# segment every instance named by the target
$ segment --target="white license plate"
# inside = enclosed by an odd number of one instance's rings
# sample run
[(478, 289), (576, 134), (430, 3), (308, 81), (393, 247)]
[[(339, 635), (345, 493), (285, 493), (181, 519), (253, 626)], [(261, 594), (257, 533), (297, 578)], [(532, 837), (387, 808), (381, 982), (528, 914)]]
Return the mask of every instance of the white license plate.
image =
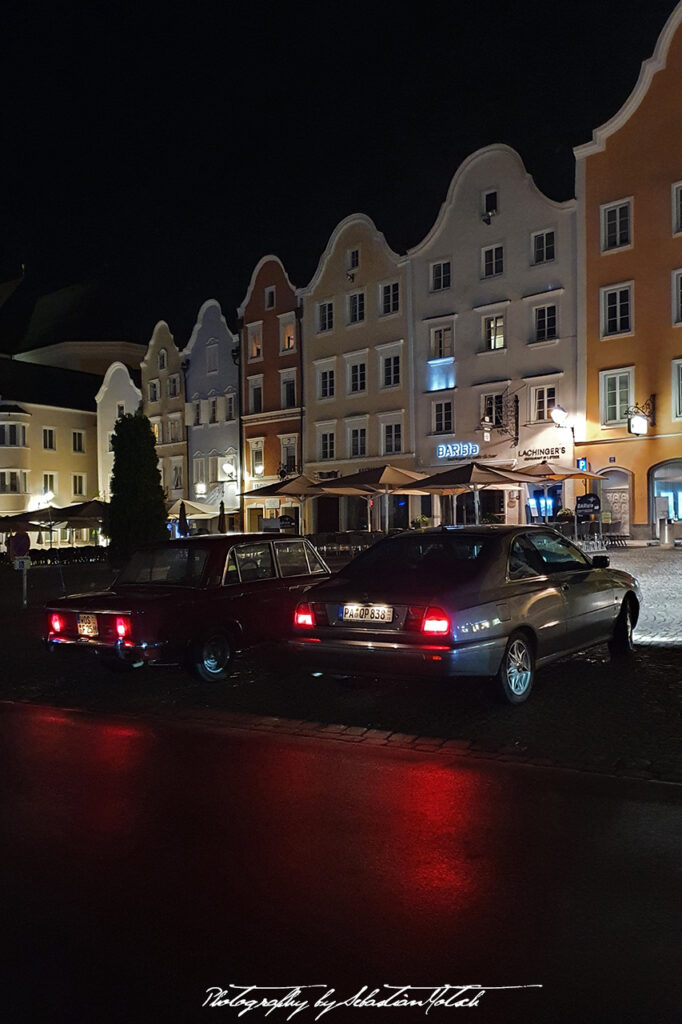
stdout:
[(97, 636), (98, 634), (97, 616), (93, 614), (79, 614), (77, 621), (78, 633), (82, 636)]
[(342, 617), (343, 621), (353, 621), (387, 623), (392, 623), (394, 611), (392, 607), (383, 605), (344, 605)]

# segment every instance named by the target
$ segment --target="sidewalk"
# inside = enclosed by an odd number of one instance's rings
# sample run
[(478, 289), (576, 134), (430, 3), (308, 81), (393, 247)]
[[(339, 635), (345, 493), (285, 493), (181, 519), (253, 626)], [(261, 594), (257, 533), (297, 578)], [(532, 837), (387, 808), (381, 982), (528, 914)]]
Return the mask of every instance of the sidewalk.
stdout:
[(608, 552), (611, 566), (628, 571), (638, 578), (642, 590), (644, 602), (634, 637), (636, 645), (682, 646), (682, 548), (662, 549), (656, 547), (633, 547), (625, 549), (615, 549)]

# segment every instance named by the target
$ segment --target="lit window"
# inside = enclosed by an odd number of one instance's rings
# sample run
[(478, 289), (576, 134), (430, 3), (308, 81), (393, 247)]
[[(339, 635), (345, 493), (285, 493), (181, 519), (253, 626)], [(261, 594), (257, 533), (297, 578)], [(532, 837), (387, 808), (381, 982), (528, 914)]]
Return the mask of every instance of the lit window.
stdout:
[(482, 271), (483, 277), (487, 278), (503, 274), (503, 246), (498, 245), (482, 249)]
[(532, 260), (533, 264), (541, 264), (553, 261), (555, 258), (555, 232), (551, 230), (534, 233), (532, 236)]
[(248, 335), (248, 357), (250, 361), (262, 359), (262, 336), (261, 325), (248, 325), (247, 331)]
[(534, 342), (557, 338), (557, 310), (555, 305), (548, 305), (546, 306), (536, 307), (533, 312), (534, 314)]
[(453, 333), (451, 325), (450, 326), (436, 327), (431, 329), (431, 341), (430, 350), (432, 359), (437, 359), (449, 357), (453, 355), (453, 345), (452, 343)]
[(488, 394), (483, 395), (481, 401), (482, 419), (486, 420), (494, 427), (501, 427), (504, 422), (504, 399), (501, 393)]
[(492, 350), (501, 349), (505, 347), (504, 330), (504, 316), (485, 316), (483, 321), (484, 331), (484, 339), (486, 350)]
[(291, 352), (295, 350), (295, 327), (293, 319), (291, 320), (282, 320), (280, 323), (280, 354)]
[(602, 337), (632, 332), (632, 284), (625, 284), (610, 288), (601, 289), (601, 299)]
[(264, 455), (262, 443), (251, 446), (251, 476), (262, 476), (264, 471)]
[(431, 290), (436, 291), (443, 290), (450, 287), (451, 281), (451, 266), (450, 261), (443, 261), (432, 264), (431, 269)]
[(602, 227), (602, 250), (606, 251), (630, 245), (631, 239), (631, 205), (629, 200), (601, 207)]

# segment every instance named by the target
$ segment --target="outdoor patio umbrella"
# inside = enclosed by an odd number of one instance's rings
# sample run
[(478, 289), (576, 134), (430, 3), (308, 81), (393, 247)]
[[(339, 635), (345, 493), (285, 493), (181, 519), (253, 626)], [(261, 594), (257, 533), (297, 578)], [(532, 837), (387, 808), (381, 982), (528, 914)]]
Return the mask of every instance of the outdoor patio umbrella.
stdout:
[(475, 523), (479, 523), (480, 515), (479, 488), (492, 485), (518, 484), (529, 482), (527, 476), (523, 473), (501, 467), (494, 467), (472, 461), (462, 463), (423, 479), (414, 488), (427, 493), (453, 496), (466, 490), (472, 490), (474, 495)]
[(262, 497), (289, 496), (298, 500), (301, 514), (301, 530), (305, 533), (304, 524), (305, 498), (319, 496), (321, 492), (319, 487), (303, 474), (277, 481), (275, 483), (252, 489), (241, 494), (247, 497)]
[(216, 506), (205, 504), (185, 499), (178, 499), (167, 512), (167, 519), (179, 519), (181, 514), (181, 506), (184, 504), (187, 519), (209, 519), (216, 518), (219, 514), (219, 508)]
[[(544, 461), (525, 467), (522, 472), (531, 478), (535, 482), (542, 484), (545, 498), (545, 505), (544, 520), (547, 521), (547, 497), (548, 489), (551, 483), (562, 482), (568, 479), (598, 480), (602, 478), (598, 475), (586, 470), (573, 469), (572, 467), (563, 467), (545, 460)], [(574, 510), (574, 539), (577, 539), (577, 514)]]
[[(363, 496), (369, 501), (375, 495), (380, 494), (384, 496), (384, 531), (388, 532), (388, 494), (419, 493), (419, 482), (426, 474), (386, 464), (361, 470), (353, 474), (321, 483), (319, 487), (323, 493), (342, 496)], [(370, 518), (368, 513), (368, 531), (371, 527)]]

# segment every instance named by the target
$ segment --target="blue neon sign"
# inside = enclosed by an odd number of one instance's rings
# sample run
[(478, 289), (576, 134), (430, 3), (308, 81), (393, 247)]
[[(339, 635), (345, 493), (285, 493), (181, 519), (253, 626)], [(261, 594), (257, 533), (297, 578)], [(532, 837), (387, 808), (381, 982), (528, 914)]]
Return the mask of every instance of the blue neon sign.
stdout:
[(477, 456), (480, 452), (480, 444), (473, 442), (452, 442), (454, 443), (441, 444), (437, 445), (436, 453), (436, 457), (440, 459), (461, 458), (467, 458)]

